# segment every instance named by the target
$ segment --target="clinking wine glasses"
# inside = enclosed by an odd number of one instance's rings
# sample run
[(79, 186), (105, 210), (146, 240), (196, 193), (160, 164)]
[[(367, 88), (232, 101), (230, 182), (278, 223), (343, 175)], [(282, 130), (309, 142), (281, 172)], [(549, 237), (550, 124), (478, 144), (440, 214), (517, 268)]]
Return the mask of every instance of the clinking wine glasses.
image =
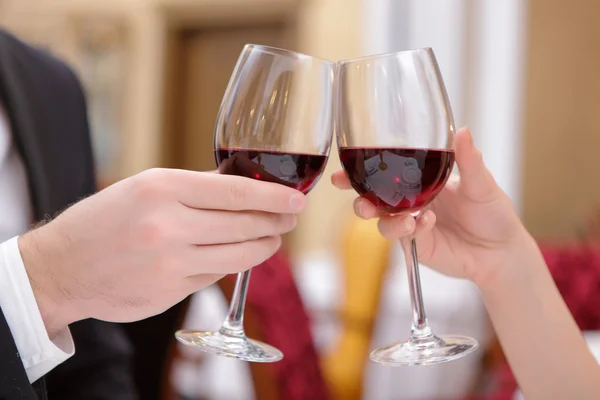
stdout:
[[(334, 113), (340, 160), (355, 190), (382, 211), (392, 214), (409, 213), (417, 217), (443, 188), (453, 168), (454, 156), (452, 145), (454, 130), (453, 116), (436, 59), (431, 49), (422, 49), (342, 61), (336, 67), (334, 63), (286, 50), (256, 45), (246, 45), (239, 58), (222, 101), (215, 129), (215, 156), (220, 172), (287, 185), (306, 193), (317, 183), (327, 162), (332, 138)], [(463, 357), (479, 346), (473, 338), (457, 335), (436, 336), (429, 327), (423, 304), (415, 239), (405, 237), (401, 242), (405, 255), (410, 288), (413, 318), (410, 339), (372, 351), (372, 361), (393, 366), (435, 364)], [(276, 362), (284, 356), (278, 349), (246, 337), (243, 327), (243, 314), (250, 274), (239, 273), (227, 317), (218, 331), (177, 331), (176, 336), (180, 342), (208, 352), (253, 362)]]

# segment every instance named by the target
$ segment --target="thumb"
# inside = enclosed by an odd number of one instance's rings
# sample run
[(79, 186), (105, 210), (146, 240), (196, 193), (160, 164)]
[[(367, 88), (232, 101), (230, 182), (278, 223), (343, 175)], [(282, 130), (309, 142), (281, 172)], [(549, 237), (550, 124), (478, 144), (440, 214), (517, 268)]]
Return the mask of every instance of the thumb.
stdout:
[(463, 192), (470, 200), (480, 202), (485, 202), (494, 200), (501, 192), (501, 190), (490, 172), (484, 164), (481, 152), (474, 146), (471, 134), (467, 127), (462, 127), (456, 134), (454, 140), (457, 165), (460, 173), (460, 187)]

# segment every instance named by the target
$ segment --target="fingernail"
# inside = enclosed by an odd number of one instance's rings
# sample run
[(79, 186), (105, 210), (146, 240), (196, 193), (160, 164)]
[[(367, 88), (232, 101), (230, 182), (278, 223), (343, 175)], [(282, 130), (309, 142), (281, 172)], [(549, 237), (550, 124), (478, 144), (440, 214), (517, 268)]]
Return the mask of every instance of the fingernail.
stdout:
[(290, 208), (291, 208), (293, 212), (298, 212), (302, 211), (305, 205), (305, 197), (304, 195), (300, 193), (296, 193), (290, 197)]
[(354, 204), (355, 212), (358, 216), (362, 217), (363, 215), (363, 201), (360, 199), (358, 199)]
[(467, 127), (469, 126), (465, 126), (464, 128), (467, 133), (467, 134), (469, 141), (470, 144), (473, 145), (473, 139), (469, 128)]
[(425, 215), (422, 215), (421, 219), (423, 224), (427, 224), (429, 217), (428, 218), (427, 214), (423, 214)]
[(414, 227), (414, 218), (410, 217), (406, 217), (404, 221), (404, 227), (406, 231), (411, 231)]

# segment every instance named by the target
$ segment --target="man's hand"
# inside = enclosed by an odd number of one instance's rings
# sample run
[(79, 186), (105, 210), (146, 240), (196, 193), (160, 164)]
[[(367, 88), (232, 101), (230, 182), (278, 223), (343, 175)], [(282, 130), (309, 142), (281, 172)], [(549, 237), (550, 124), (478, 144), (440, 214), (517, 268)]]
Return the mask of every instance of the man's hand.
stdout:
[(194, 292), (213, 283), (225, 275), (246, 270), (266, 260), (277, 251), (281, 243), (280, 235), (292, 230), (296, 223), (295, 215), (304, 209), (306, 201), (302, 193), (281, 185), (232, 176), (181, 170), (153, 169), (119, 182), (69, 208), (51, 222), (20, 237), (19, 248), (48, 331), (51, 335), (74, 321), (91, 318), (115, 322), (128, 322), (143, 319), (162, 312)]

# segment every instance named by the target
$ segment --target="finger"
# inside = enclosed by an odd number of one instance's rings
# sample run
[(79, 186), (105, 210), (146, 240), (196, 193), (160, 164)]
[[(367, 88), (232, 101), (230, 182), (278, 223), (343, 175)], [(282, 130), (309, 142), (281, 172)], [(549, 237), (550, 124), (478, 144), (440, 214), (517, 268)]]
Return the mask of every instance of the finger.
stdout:
[(354, 211), (356, 215), (363, 219), (369, 219), (373, 218), (378, 217), (380, 213), (379, 213), (377, 209), (371, 202), (366, 199), (362, 197), (357, 197), (354, 201), (353, 205)]
[(332, 183), (336, 188), (345, 190), (348, 189), (352, 189), (352, 187), (347, 175), (344, 170), (343, 171), (342, 169), (335, 172), (331, 175), (331, 181)]
[(177, 175), (177, 193), (179, 201), (190, 208), (239, 211), (239, 210), (253, 210), (289, 214), (301, 212), (306, 205), (305, 196), (300, 192), (284, 185), (256, 180), (238, 176), (178, 170)]
[(209, 286), (213, 284), (224, 277), (224, 274), (198, 274), (200, 275), (191, 276), (186, 278), (185, 283), (187, 287), (187, 292), (192, 293), (202, 289)]
[(418, 238), (418, 237), (431, 231), (435, 225), (436, 221), (436, 215), (430, 210), (426, 210), (420, 217), (416, 219), (410, 215), (384, 216), (379, 219), (379, 229), (383, 236), (390, 239), (396, 239), (413, 234)]
[(383, 236), (390, 239), (396, 239), (410, 235), (414, 232), (417, 224), (416, 223), (415, 218), (410, 215), (399, 215), (395, 216), (384, 216), (379, 220), (378, 225), (380, 231)]
[(430, 210), (426, 210), (418, 219), (417, 217), (415, 234), (418, 238), (421, 233), (424, 233), (432, 230), (436, 223), (436, 214)]
[(227, 274), (236, 273), (247, 270), (265, 261), (275, 254), (281, 245), (281, 238), (278, 236), (272, 236), (249, 241), (231, 244), (225, 244), (202, 246), (195, 246), (192, 255), (192, 260), (188, 261), (189, 269), (187, 272), (187, 277), (200, 274)]
[(417, 221), (417, 227), (415, 235), (417, 242), (417, 251), (419, 259), (425, 262), (430, 261), (434, 255), (436, 242), (435, 238), (437, 231), (433, 229), (435, 226), (437, 219), (436, 215), (433, 211), (429, 210), (424, 213), (421, 216)]
[(434, 254), (436, 240), (435, 239), (436, 231), (433, 229), (436, 223), (437, 218), (435, 213), (430, 210), (426, 210), (417, 220), (417, 227), (415, 231), (415, 236), (417, 240), (417, 251), (419, 259), (424, 262), (430, 261)]
[(294, 214), (279, 214), (256, 211), (197, 210), (182, 206), (178, 216), (181, 239), (190, 244), (201, 245), (226, 244), (258, 239), (263, 237), (276, 236), (288, 233), (296, 227), (297, 219)]
[(483, 159), (481, 152), (474, 146), (471, 134), (467, 127), (460, 129), (456, 134), (454, 140), (456, 156), (456, 160), (460, 174), (460, 185), (466, 196), (471, 200), (479, 202), (485, 202), (494, 200), (501, 192), (501, 190), (495, 181), (492, 175), (485, 165)]

